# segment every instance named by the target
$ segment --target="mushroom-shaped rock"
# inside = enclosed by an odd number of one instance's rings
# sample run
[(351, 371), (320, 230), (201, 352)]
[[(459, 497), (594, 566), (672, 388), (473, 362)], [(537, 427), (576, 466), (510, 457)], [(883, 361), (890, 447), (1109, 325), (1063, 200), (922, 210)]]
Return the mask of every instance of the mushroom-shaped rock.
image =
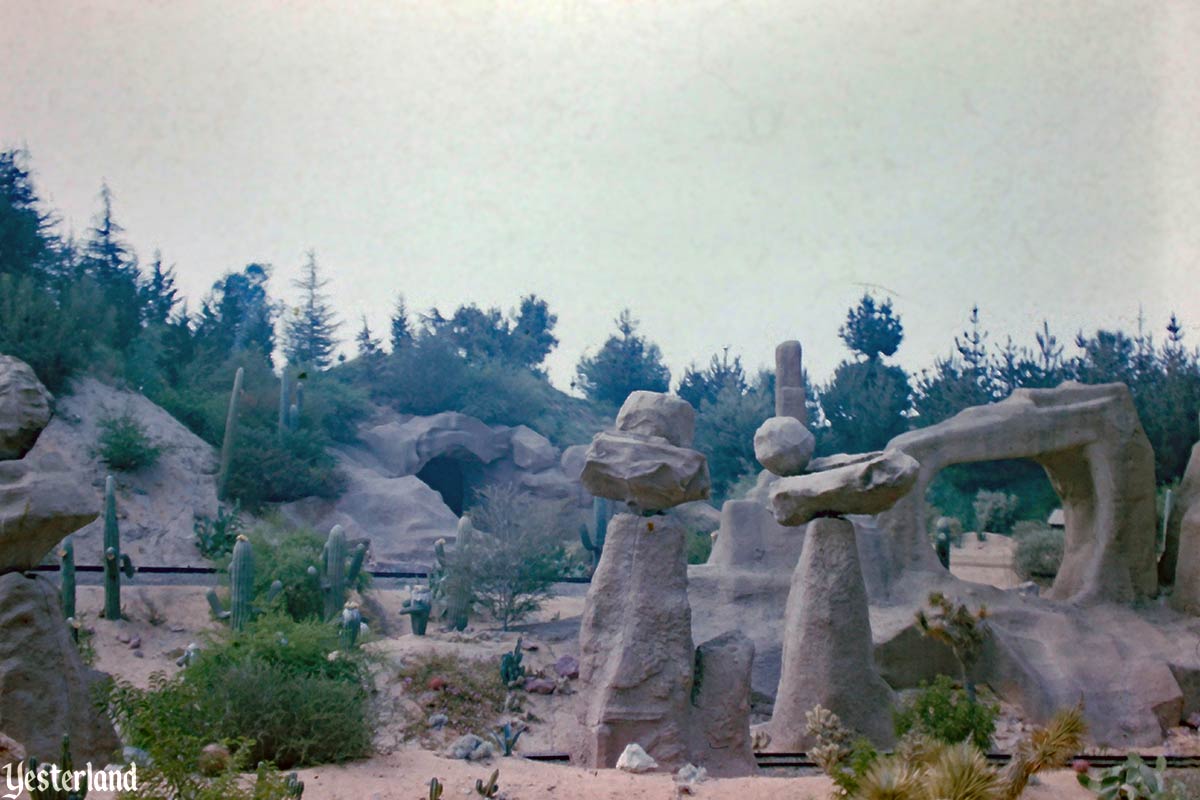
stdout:
[(593, 438), (581, 478), (584, 487), (594, 496), (622, 501), (643, 512), (661, 511), (691, 501), (706, 499), (710, 492), (710, 480), (705, 457), (697, 451), (675, 446), (660, 438), (602, 432)]
[(759, 427), (754, 436), (754, 448), (756, 459), (769, 471), (780, 476), (792, 476), (801, 474), (812, 458), (815, 447), (815, 437), (802, 422), (793, 417), (776, 416), (768, 419)]
[(0, 573), (29, 570), (38, 565), (44, 556), (64, 537), (94, 520), (99, 515), (98, 500), (79, 474), (71, 472), (35, 471), (27, 465), (26, 460), (0, 462)]
[(695, 412), (691, 405), (683, 399), (669, 394), (647, 391), (635, 391), (630, 394), (622, 406), (616, 419), (617, 431), (651, 437), (661, 437), (677, 447), (690, 447), (693, 443), (695, 424)]
[(32, 448), (41, 432), (49, 422), (51, 415), (50, 403), (51, 396), (34, 372), (25, 362), (10, 356), (0, 355), (0, 460), (20, 459)]
[(775, 483), (770, 495), (773, 512), (780, 523), (787, 526), (802, 525), (817, 517), (850, 514), (876, 514), (889, 509), (912, 488), (918, 476), (919, 464), (915, 459), (898, 450), (890, 450), (870, 460), (812, 474), (784, 478)]

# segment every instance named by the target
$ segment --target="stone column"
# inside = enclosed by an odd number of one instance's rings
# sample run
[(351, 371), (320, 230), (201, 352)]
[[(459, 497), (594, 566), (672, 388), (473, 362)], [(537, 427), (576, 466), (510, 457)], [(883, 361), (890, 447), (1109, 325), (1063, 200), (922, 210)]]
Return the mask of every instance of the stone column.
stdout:
[(793, 339), (778, 345), (775, 352), (776, 369), (775, 380), (775, 417), (792, 417), (807, 425), (806, 398), (803, 381), (801, 344)]
[(852, 523), (840, 517), (820, 517), (808, 523), (801, 557), (794, 573), (785, 614), (781, 678), (769, 730), (772, 750), (793, 752), (807, 750), (812, 744), (805, 732), (807, 711), (819, 704), (835, 712), (846, 726), (884, 748), (894, 742), (891, 713), (894, 697), (892, 691), (879, 675), (875, 665), (867, 597)]

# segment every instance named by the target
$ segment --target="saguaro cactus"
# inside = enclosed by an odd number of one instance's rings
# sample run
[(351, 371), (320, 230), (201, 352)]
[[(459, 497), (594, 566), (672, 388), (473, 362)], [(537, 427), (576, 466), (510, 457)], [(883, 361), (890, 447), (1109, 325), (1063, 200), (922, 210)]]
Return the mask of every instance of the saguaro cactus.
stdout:
[(331, 530), (322, 552), (322, 560), (320, 576), (320, 586), (324, 596), (324, 613), (327, 620), (334, 618), (342, 608), (345, 601), (347, 591), (357, 580), (361, 571), (366, 551), (366, 544), (359, 544), (351, 555), (347, 555), (347, 543), (344, 531), (340, 525), (335, 525)]
[(467, 556), (467, 551), (473, 540), (474, 528), (469, 518), (465, 516), (459, 520), (456, 547), (453, 556), (447, 553), (445, 539), (439, 539), (435, 544), (436, 565), (430, 580), (433, 595), (443, 609), (442, 613), (452, 629), (461, 631), (466, 628), (474, 598), (473, 589), (469, 577), (460, 565)]
[(239, 401), (242, 390), (244, 374), (244, 368), (239, 367), (236, 372), (229, 402), (220, 459), (220, 465), (217, 483), (218, 498), (224, 500), (226, 496), (227, 486), (235, 446)]
[(286, 367), (281, 371), (278, 416), (278, 434), (281, 439), (289, 429), (289, 411), (290, 407), (289, 398), (289, 375)]
[(580, 535), (583, 547), (593, 555), (593, 572), (599, 563), (603, 552), (609, 518), (609, 504), (607, 498), (593, 497), (593, 529), (595, 533), (594, 539), (590, 537), (586, 526), (581, 526)]
[[(215, 590), (211, 588), (205, 593), (215, 618), (229, 620), (232, 630), (241, 631), (259, 612), (253, 605), (253, 596), (255, 571), (252, 545), (244, 535), (239, 535), (233, 549), (230, 567), (230, 603), (228, 611), (223, 608)], [(271, 585), (266, 597), (268, 604), (282, 591), (283, 585), (277, 579)]]
[(106, 479), (104, 517), (104, 565), (105, 587), (105, 617), (110, 620), (119, 620), (121, 616), (120, 588), (122, 571), (131, 580), (135, 571), (133, 564), (128, 555), (121, 554), (120, 550), (114, 478), (110, 475)]
[[(64, 617), (69, 623), (74, 623), (76, 616), (76, 576), (74, 559), (73, 544), (69, 536), (63, 542), (58, 554), (60, 562), (60, 587), (62, 612)], [(71, 633), (73, 638), (77, 640), (78, 636), (78, 629), (71, 624)]]
[(432, 606), (432, 597), (431, 590), (427, 587), (417, 587), (412, 592), (412, 596), (404, 601), (399, 613), (403, 615), (410, 615), (413, 635), (420, 636), (426, 635), (427, 626)]

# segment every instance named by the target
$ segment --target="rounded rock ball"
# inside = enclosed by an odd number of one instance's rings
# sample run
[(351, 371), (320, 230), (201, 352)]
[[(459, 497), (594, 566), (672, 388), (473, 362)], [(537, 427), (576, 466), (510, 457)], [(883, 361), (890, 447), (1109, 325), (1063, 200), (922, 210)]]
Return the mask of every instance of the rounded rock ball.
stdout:
[(815, 437), (800, 421), (792, 417), (772, 417), (764, 422), (755, 433), (754, 440), (755, 455), (760, 464), (774, 474), (785, 477), (801, 474), (811, 459), (815, 448)]

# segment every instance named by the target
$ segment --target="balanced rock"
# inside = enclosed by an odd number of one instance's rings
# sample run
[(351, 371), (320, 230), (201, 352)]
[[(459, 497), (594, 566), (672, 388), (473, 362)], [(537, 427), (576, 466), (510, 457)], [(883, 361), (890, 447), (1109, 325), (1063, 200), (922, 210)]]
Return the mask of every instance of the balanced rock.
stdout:
[(776, 483), (770, 494), (772, 507), (777, 520), (783, 525), (792, 526), (802, 525), (818, 517), (851, 514), (877, 514), (890, 508), (913, 487), (918, 475), (919, 463), (901, 451), (890, 450), (870, 460), (812, 474), (784, 478)]
[(670, 394), (647, 391), (635, 391), (628, 396), (621, 408), (616, 419), (616, 429), (621, 432), (637, 434), (643, 436), (664, 438), (677, 447), (690, 447), (693, 443), (695, 423), (695, 411), (687, 401)]
[(93, 688), (105, 676), (85, 666), (63, 620), (56, 585), (45, 579), (14, 572), (0, 576), (0, 718), (5, 733), (22, 743), (28, 755), (48, 764), (60, 760), (63, 735), (70, 735), (71, 756), (77, 765), (91, 761), (106, 765), (120, 745), (110, 721), (93, 704)]
[(52, 397), (33, 371), (25, 362), (7, 355), (0, 355), (0, 460), (18, 459), (23, 457), (33, 446), (41, 432), (50, 421)]
[(793, 417), (772, 417), (764, 422), (754, 434), (754, 450), (756, 458), (766, 469), (779, 476), (792, 476), (801, 474), (812, 458), (815, 447), (815, 437), (802, 422)]
[(64, 537), (96, 519), (99, 513), (100, 500), (95, 492), (86, 486), (80, 475), (71, 471), (37, 471), (24, 460), (0, 462), (0, 573), (28, 570), (39, 564), (44, 556)]
[(852, 522), (839, 518), (818, 518), (807, 525), (803, 551), (793, 575), (785, 613), (781, 677), (769, 730), (773, 747), (782, 751), (805, 751), (812, 743), (805, 732), (807, 711), (819, 704), (835, 712), (849, 729), (870, 739), (876, 746), (885, 747), (893, 742), (891, 710), (894, 695), (875, 667), (867, 596)]
[(582, 736), (572, 761), (594, 768), (612, 768), (628, 745), (639, 744), (659, 763), (673, 770), (687, 762), (694, 660), (685, 550), (686, 531), (679, 522), (669, 517), (644, 518), (620, 513), (609, 524), (604, 552), (589, 587), (579, 632)]
[(710, 492), (710, 480), (705, 457), (697, 451), (674, 445), (662, 438), (603, 432), (595, 436), (587, 454), (587, 459), (581, 478), (584, 488), (594, 496), (623, 501), (643, 512), (661, 511), (690, 501), (706, 499)]

